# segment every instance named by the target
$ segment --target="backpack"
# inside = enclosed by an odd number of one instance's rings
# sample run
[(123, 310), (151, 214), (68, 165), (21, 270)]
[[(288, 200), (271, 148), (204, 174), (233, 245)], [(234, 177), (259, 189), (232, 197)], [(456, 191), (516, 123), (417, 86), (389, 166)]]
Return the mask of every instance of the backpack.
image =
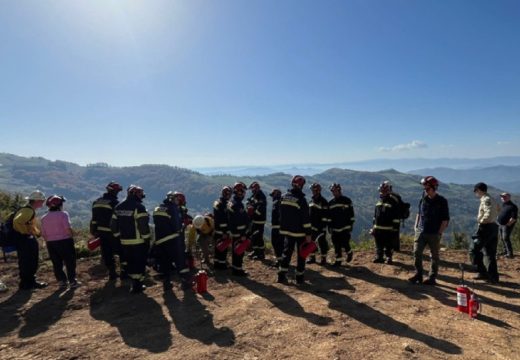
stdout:
[(402, 199), (399, 203), (399, 217), (402, 221), (403, 220), (407, 219), (410, 215), (410, 210), (411, 204), (406, 202), (403, 202)]
[(10, 213), (7, 217), (6, 221), (0, 225), (0, 247), (15, 247), (17, 240), (16, 231), (14, 230), (13, 221), (15, 216), (19, 209), (17, 209)]

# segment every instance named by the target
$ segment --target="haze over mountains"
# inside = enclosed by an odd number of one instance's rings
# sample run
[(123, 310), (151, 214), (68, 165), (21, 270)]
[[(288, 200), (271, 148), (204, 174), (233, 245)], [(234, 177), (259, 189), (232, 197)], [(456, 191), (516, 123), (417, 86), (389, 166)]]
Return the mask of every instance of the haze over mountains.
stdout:
[[(46, 194), (59, 193), (69, 198), (66, 206), (76, 226), (86, 226), (90, 218), (90, 203), (103, 192), (106, 184), (113, 180), (119, 181), (125, 188), (131, 184), (137, 184), (143, 187), (147, 196), (144, 202), (150, 212), (163, 199), (165, 194), (171, 190), (185, 192), (191, 213), (211, 211), (213, 201), (219, 197), (221, 187), (239, 181), (243, 181), (248, 184), (254, 180), (259, 181), (266, 195), (274, 186), (284, 190), (288, 187), (292, 174), (297, 172), (306, 175), (307, 183), (320, 182), (324, 189), (323, 193), (326, 198), (332, 197), (327, 186), (333, 182), (338, 182), (343, 186), (344, 194), (353, 199), (356, 215), (354, 237), (367, 236), (367, 232), (371, 225), (374, 205), (378, 198), (377, 187), (383, 180), (390, 180), (394, 185), (394, 189), (401, 194), (404, 200), (412, 204), (412, 214), (405, 226), (405, 232), (411, 232), (417, 205), (423, 191), (418, 181), (426, 174), (438, 176), (441, 181), (439, 192), (449, 200), (452, 217), (449, 232), (455, 231), (469, 233), (473, 232), (475, 215), (478, 207), (478, 202), (472, 191), (472, 184), (478, 181), (488, 181), (491, 186), (497, 182), (512, 184), (520, 180), (520, 165), (513, 165), (517, 160), (520, 164), (520, 157), (485, 159), (481, 163), (491, 164), (495, 161), (503, 161), (511, 165), (495, 166), (488, 168), (458, 169), (436, 168), (417, 170), (417, 174), (401, 172), (394, 170), (364, 171), (337, 168), (327, 168), (320, 172), (310, 172), (311, 169), (318, 170), (316, 165), (306, 166), (308, 172), (303, 171), (304, 167), (286, 167), (284, 172), (277, 172), (266, 174), (259, 173), (255, 176), (232, 174), (229, 168), (223, 168), (219, 173), (228, 175), (206, 175), (192, 170), (164, 165), (145, 165), (126, 167), (112, 167), (106, 164), (97, 164), (82, 166), (70, 162), (52, 161), (39, 157), (28, 158), (2, 153), (0, 157), (0, 191), (25, 194), (36, 188), (43, 190)], [(397, 164), (403, 167), (415, 164), (436, 164), (441, 160), (410, 160), (399, 160), (397, 163), (381, 160), (381, 164), (385, 164), (387, 168)], [(476, 159), (449, 161), (450, 165), (468, 166), (476, 163)], [(504, 190), (513, 192), (510, 187), (491, 187), (490, 193), (498, 198), (498, 194)], [(264, 169), (279, 170), (279, 167), (272, 168), (244, 167), (241, 171), (252, 173)], [(374, 166), (378, 162), (374, 160), (366, 163)], [(471, 185), (460, 185), (456, 183), (461, 181)], [(310, 193), (307, 187), (305, 191), (308, 198)]]

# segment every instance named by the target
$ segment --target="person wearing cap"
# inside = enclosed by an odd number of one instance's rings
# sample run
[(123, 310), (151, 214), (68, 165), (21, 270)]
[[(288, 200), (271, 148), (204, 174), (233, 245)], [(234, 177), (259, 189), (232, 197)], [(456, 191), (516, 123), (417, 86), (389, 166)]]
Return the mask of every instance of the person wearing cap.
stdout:
[(507, 258), (513, 258), (513, 249), (510, 237), (518, 217), (518, 208), (511, 200), (511, 195), (506, 192), (500, 195), (502, 206), (501, 210), (498, 215), (497, 220), (499, 226), (499, 230), (500, 238), (502, 242), (504, 250), (503, 255)]
[[(487, 192), (488, 188), (485, 183), (481, 182), (474, 185), (474, 193), (480, 199), (480, 203), (477, 217), (478, 227), (477, 233), (472, 237), (473, 241), (470, 245), (470, 257), (473, 265), (477, 267), (478, 274), (473, 279), (480, 280), (486, 280), (492, 283), (498, 283), (499, 279), (496, 258), (496, 254), (498, 239), (498, 226), (496, 222), (498, 211), (498, 206), (495, 201), (491, 198)], [(483, 260), (485, 255), (488, 259), (488, 266), (486, 267)]]
[(19, 286), (20, 290), (38, 289), (46, 287), (48, 283), (37, 281), (35, 277), (38, 268), (39, 254), (39, 246), (37, 240), (41, 233), (36, 216), (36, 210), (42, 207), (46, 199), (44, 193), (39, 190), (35, 190), (29, 195), (25, 199), (29, 202), (17, 211), (13, 219), (13, 226), (17, 239), (17, 248), (19, 271), (20, 281)]
[[(73, 234), (69, 214), (63, 210), (63, 204), (66, 200), (65, 197), (58, 195), (52, 195), (47, 199), (46, 204), (49, 210), (41, 219), (41, 234), (45, 241), (53, 267), (55, 277), (61, 288), (67, 287), (67, 281), (72, 289), (80, 286), (76, 278), (76, 251), (74, 245)], [(64, 263), (67, 271), (67, 275), (63, 270)]]
[[(450, 217), (449, 212), (448, 201), (444, 197), (437, 193), (439, 182), (434, 176), (425, 176), (420, 182), (424, 189), (422, 198), (419, 202), (418, 211), (414, 226), (415, 232), (413, 253), (414, 255), (414, 265), (416, 270), (416, 274), (407, 280), (411, 283), (415, 284), (436, 285), (436, 280), (438, 273), (440, 258), (440, 241), (443, 234), (449, 223)], [(422, 263), (423, 253), (426, 246), (430, 249), (431, 266), (428, 279), (423, 282), (423, 267)]]

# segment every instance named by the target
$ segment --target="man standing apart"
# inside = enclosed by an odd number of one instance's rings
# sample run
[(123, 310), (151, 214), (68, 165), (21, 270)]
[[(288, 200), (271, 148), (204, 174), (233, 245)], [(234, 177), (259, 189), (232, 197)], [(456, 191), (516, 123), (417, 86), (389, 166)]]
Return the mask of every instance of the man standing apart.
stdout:
[(288, 271), (291, 259), (295, 246), (297, 246), (297, 255), (296, 280), (297, 284), (304, 284), (305, 259), (300, 256), (300, 246), (305, 242), (311, 242), (311, 227), (308, 203), (302, 190), (305, 184), (305, 177), (297, 175), (292, 178), (291, 184), (292, 188), (286, 193), (282, 197), (280, 205), (280, 234), (285, 237), (283, 255), (281, 264), (279, 268), (278, 279), (278, 283), (287, 283), (286, 275)]
[[(480, 204), (477, 217), (478, 227), (477, 234), (473, 237), (473, 241), (470, 246), (470, 256), (473, 265), (476, 265), (478, 273), (474, 279), (478, 280), (483, 279), (487, 280), (493, 283), (498, 283), (499, 279), (499, 275), (497, 269), (496, 254), (498, 239), (498, 226), (496, 223), (498, 212), (498, 207), (496, 203), (487, 193), (487, 184), (480, 182), (474, 185), (474, 193), (480, 200)], [(484, 256), (488, 256), (488, 266), (486, 270), (483, 260)]]
[(500, 195), (502, 202), (502, 208), (498, 216), (497, 221), (499, 225), (499, 231), (501, 240), (503, 244), (504, 250), (503, 255), (507, 258), (513, 258), (513, 249), (510, 237), (518, 217), (518, 209), (516, 205), (511, 201), (511, 195), (508, 193), (503, 193)]
[(37, 223), (36, 214), (36, 210), (42, 207), (46, 199), (45, 195), (41, 191), (36, 190), (27, 197), (28, 203), (17, 211), (13, 219), (13, 228), (15, 232), (16, 239), (20, 281), (19, 286), (20, 290), (38, 289), (46, 287), (48, 283), (36, 281), (35, 276), (38, 268), (39, 254), (39, 246), (36, 238), (40, 236), (40, 229)]
[[(416, 274), (412, 277), (408, 279), (411, 283), (423, 283), (427, 285), (435, 285), (438, 272), (440, 258), (439, 254), (440, 248), (440, 240), (444, 231), (447, 227), (450, 219), (449, 214), (448, 202), (445, 198), (437, 193), (439, 182), (434, 176), (428, 176), (420, 180), (424, 190), (423, 195), (419, 203), (419, 208), (415, 223), (414, 255)], [(428, 279), (423, 282), (423, 277), (422, 254), (427, 244), (430, 249), (431, 267)]]

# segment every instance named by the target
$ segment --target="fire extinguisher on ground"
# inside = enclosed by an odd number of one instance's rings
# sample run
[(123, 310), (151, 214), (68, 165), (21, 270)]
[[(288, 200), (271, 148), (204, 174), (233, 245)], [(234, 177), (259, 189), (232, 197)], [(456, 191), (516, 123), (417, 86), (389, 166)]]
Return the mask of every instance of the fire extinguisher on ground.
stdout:
[(468, 313), (469, 313), (469, 303), (471, 292), (469, 288), (465, 285), (464, 280), (464, 271), (463, 264), (459, 264), (459, 268), (461, 269), (461, 284), (457, 287), (456, 292), (457, 290), (457, 310), (461, 312)]
[(468, 310), (469, 316), (473, 319), (477, 317), (478, 313), (480, 313), (482, 309), (482, 306), (474, 290), (474, 286), (473, 285), (473, 290), (470, 297), (468, 306)]
[(194, 290), (198, 293), (200, 294), (208, 292), (207, 291), (207, 286), (208, 276), (206, 271), (204, 270), (199, 270), (195, 276), (194, 286)]

